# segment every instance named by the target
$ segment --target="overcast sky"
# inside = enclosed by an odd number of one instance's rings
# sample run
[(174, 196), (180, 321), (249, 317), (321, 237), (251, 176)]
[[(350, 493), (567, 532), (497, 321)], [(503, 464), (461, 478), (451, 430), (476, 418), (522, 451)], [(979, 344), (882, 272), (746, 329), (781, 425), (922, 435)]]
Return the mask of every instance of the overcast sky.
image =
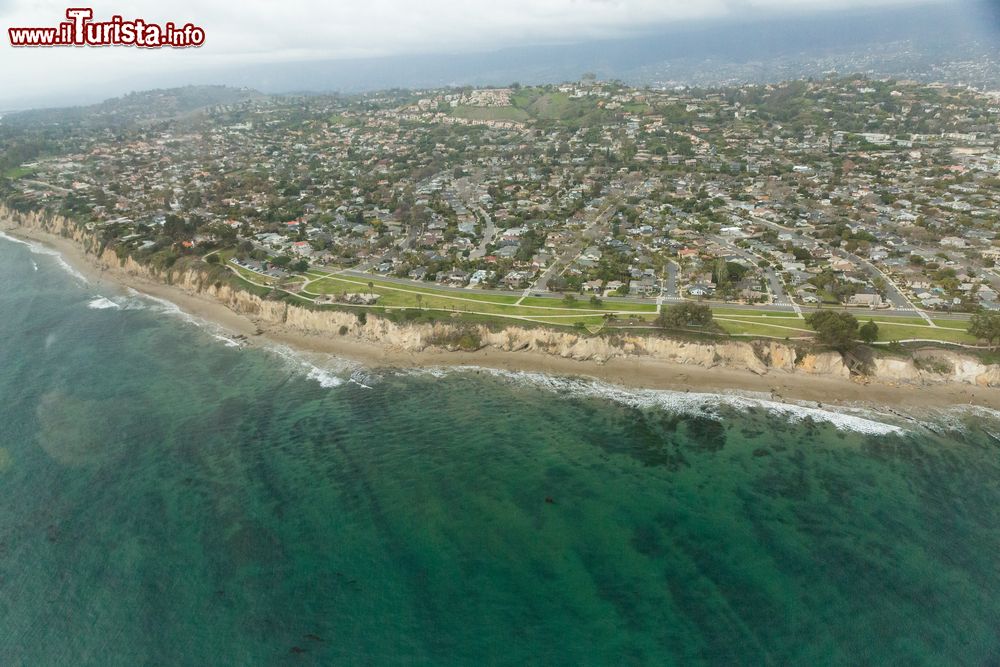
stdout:
[(695, 19), (735, 18), (770, 13), (837, 11), (893, 5), (916, 4), (922, 0), (359, 0), (247, 0), (227, 2), (208, 0), (177, 0), (167, 3), (158, 0), (71, 2), (70, 6), (93, 6), (95, 20), (107, 20), (114, 14), (156, 22), (194, 23), (206, 29), (206, 46), (184, 50), (146, 50), (126, 47), (96, 48), (11, 49), (6, 32), (7, 27), (56, 25), (64, 16), (68, 0), (0, 0), (0, 24), (3, 28), (0, 50), (0, 104), (21, 98), (35, 98), (62, 89), (79, 88), (84, 82), (99, 88), (114, 80), (132, 79), (141, 72), (185, 71), (225, 64), (487, 50), (509, 46), (580, 41), (597, 38), (626, 36), (672, 23)]

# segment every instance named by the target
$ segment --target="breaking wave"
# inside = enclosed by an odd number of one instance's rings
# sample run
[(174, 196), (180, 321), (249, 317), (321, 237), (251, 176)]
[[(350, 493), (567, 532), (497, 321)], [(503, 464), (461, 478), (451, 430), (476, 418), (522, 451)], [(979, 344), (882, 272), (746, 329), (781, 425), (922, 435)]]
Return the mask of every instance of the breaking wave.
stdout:
[(743, 394), (702, 393), (630, 388), (614, 385), (591, 378), (556, 376), (536, 372), (503, 370), (477, 367), (436, 368), (395, 371), (402, 374), (424, 374), (439, 378), (454, 373), (466, 373), (473, 371), (486, 374), (510, 383), (536, 387), (564, 396), (607, 399), (622, 405), (642, 409), (657, 409), (672, 413), (698, 415), (723, 420), (720, 408), (742, 411), (763, 410), (794, 423), (808, 419), (829, 424), (841, 430), (871, 435), (902, 435), (908, 431), (900, 426), (875, 420), (876, 411), (847, 408), (822, 408), (774, 401), (766, 398)]
[[(79, 281), (84, 283), (88, 282), (87, 278), (70, 265), (62, 256), (59, 252), (40, 244), (27, 241), (14, 237), (0, 231), (0, 239), (26, 246), (33, 254), (52, 257), (61, 268)], [(38, 265), (32, 261), (34, 269), (38, 271)]]
[(326, 355), (311, 354), (297, 351), (285, 345), (267, 345), (264, 349), (282, 359), (290, 370), (296, 373), (304, 373), (307, 379), (315, 382), (325, 389), (329, 389), (341, 386), (347, 382), (354, 382), (353, 378), (357, 371), (360, 364), (343, 358)]
[(121, 306), (117, 303), (105, 297), (99, 296), (91, 300), (86, 306), (91, 309), (100, 310), (111, 309), (120, 310)]

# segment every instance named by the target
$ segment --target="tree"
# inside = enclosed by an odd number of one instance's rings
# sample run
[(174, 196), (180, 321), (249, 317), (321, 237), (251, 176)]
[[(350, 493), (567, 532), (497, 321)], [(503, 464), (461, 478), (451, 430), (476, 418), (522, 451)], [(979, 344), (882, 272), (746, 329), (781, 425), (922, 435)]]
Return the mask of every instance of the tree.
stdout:
[(290, 267), (293, 271), (301, 273), (307, 271), (309, 267), (309, 263), (304, 259), (299, 259), (290, 265)]
[(859, 333), (857, 320), (852, 314), (826, 310), (822, 310), (811, 314), (806, 317), (806, 323), (816, 331), (818, 341), (822, 344), (833, 348), (839, 351), (846, 351), (853, 347)]
[(968, 328), (968, 333), (978, 339), (987, 341), (991, 348), (1000, 337), (1000, 312), (983, 310), (976, 313), (972, 316)]
[(729, 283), (730, 276), (726, 260), (723, 258), (716, 259), (716, 261), (713, 273), (716, 284), (720, 289), (725, 288)]
[(602, 307), (603, 303), (601, 299), (596, 295), (592, 295), (590, 298), (590, 304), (592, 308), (598, 309)]
[(677, 305), (664, 308), (656, 320), (657, 326), (664, 329), (673, 328), (680, 328), (688, 326), (706, 327), (713, 323), (711, 308), (705, 304), (683, 303)]
[(220, 261), (219, 256), (215, 253), (213, 253), (204, 258), (206, 262), (212, 264), (218, 264)]
[(372, 296), (374, 293), (373, 291), (374, 285), (372, 281), (369, 281), (367, 285), (369, 289), (369, 292)]
[(860, 327), (859, 334), (861, 339), (866, 343), (870, 344), (877, 340), (879, 331), (878, 325), (871, 319), (869, 321)]

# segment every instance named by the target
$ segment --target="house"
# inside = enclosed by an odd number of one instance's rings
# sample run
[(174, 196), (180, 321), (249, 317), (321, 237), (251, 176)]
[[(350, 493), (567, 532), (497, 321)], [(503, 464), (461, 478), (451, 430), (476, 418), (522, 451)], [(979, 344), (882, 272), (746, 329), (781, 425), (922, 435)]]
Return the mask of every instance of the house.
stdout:
[(629, 283), (629, 294), (633, 296), (648, 297), (653, 295), (659, 291), (654, 278), (645, 277), (638, 280), (631, 280)]
[(625, 284), (618, 280), (614, 280), (608, 282), (605, 286), (605, 296), (618, 292), (623, 286)]
[(848, 305), (870, 307), (879, 307), (883, 302), (881, 295), (871, 291), (866, 290), (857, 293), (848, 298)]
[(315, 252), (309, 243), (305, 241), (293, 242), (291, 249), (296, 255), (303, 257), (310, 256)]
[(454, 269), (446, 274), (444, 277), (444, 281), (448, 284), (459, 286), (464, 286), (469, 278), (469, 273), (458, 269)]
[(470, 278), (468, 286), (471, 287), (475, 287), (494, 278), (496, 274), (492, 271), (491, 271), (481, 269), (474, 272)]
[(506, 286), (510, 288), (517, 288), (527, 284), (530, 276), (526, 271), (512, 271), (504, 277), (503, 281)]

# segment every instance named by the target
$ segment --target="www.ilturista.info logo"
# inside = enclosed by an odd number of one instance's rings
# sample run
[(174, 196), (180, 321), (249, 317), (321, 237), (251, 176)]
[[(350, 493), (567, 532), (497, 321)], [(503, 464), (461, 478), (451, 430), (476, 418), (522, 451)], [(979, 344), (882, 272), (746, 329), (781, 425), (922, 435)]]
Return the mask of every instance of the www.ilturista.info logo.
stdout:
[(116, 14), (108, 21), (94, 22), (92, 8), (67, 8), (66, 15), (67, 20), (54, 27), (36, 27), (8, 28), (10, 43), (15, 47), (94, 46), (132, 46), (148, 48), (170, 47), (175, 48), (199, 47), (205, 42), (205, 30), (190, 23), (180, 26), (172, 22), (161, 24), (148, 22), (142, 19), (126, 20)]

